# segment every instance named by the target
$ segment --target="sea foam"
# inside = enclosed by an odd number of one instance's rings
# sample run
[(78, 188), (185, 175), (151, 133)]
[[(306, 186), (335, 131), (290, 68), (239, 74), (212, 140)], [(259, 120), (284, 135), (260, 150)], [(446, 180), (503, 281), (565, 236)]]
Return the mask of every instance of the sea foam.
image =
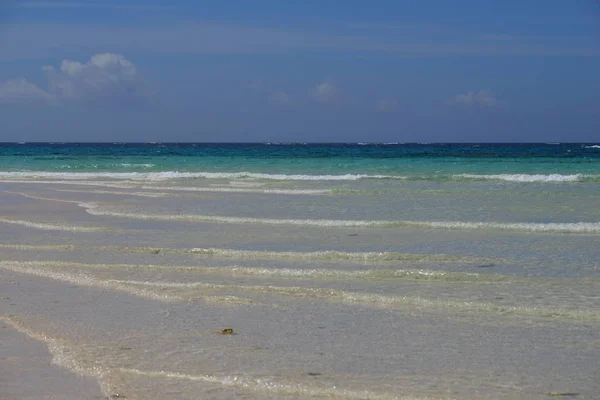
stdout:
[(564, 175), (558, 174), (550, 174), (546, 175), (542, 174), (491, 174), (487, 175), (483, 174), (458, 174), (452, 176), (455, 178), (462, 179), (485, 180), (496, 180), (512, 182), (530, 183), (533, 182), (549, 183), (553, 182), (557, 183), (572, 182), (577, 182), (582, 180), (588, 176), (581, 174)]
[(403, 176), (356, 174), (328, 175), (292, 174), (276, 174), (244, 172), (181, 172), (175, 171), (153, 172), (58, 172), (36, 171), (25, 171), (21, 172), (0, 172), (0, 177), (7, 178), (25, 179), (29, 178), (33, 179), (38, 178), (77, 180), (106, 178), (113, 179), (121, 179), (151, 181), (161, 181), (173, 179), (193, 179), (197, 178), (210, 179), (237, 179), (311, 181), (351, 181), (363, 179), (407, 179)]
[(416, 227), (450, 229), (492, 229), (534, 232), (563, 233), (600, 233), (600, 222), (547, 223), (507, 222), (481, 222), (459, 221), (412, 221), (378, 220), (341, 220), (319, 219), (278, 219), (243, 217), (207, 215), (194, 214), (190, 215), (163, 215), (113, 211), (101, 208), (99, 205), (91, 203), (81, 203), (80, 206), (84, 207), (89, 214), (145, 220), (153, 220), (237, 224), (291, 225), (298, 226), (331, 227), (377, 228), (402, 227)]
[(491, 229), (533, 232), (558, 233), (574, 233), (593, 234), (600, 233), (600, 222), (543, 223), (523, 222), (491, 222), (469, 221), (420, 221), (398, 220), (342, 220), (320, 219), (280, 219), (190, 214), (148, 214), (129, 212), (114, 211), (103, 207), (97, 203), (87, 203), (69, 200), (56, 199), (30, 195), (16, 192), (7, 192), (30, 198), (42, 200), (70, 203), (74, 203), (83, 208), (91, 215), (144, 220), (215, 223), (230, 224), (252, 224), (327, 227), (381, 228), (400, 227), (418, 227), (444, 229)]
[(104, 227), (80, 226), (76, 226), (61, 224), (45, 223), (32, 221), (22, 220), (16, 220), (4, 218), (0, 217), (0, 223), (4, 223), (24, 226), (30, 228), (42, 230), (59, 231), (82, 232), (101, 232), (106, 231), (111, 229)]

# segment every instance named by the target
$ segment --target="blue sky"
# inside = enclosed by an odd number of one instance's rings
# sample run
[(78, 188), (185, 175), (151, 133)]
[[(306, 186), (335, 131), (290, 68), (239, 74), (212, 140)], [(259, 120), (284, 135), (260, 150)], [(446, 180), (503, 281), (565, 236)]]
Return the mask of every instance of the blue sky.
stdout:
[(186, 1), (180, 0), (4, 1), (0, 4), (0, 141), (338, 141), (429, 142), (600, 141), (600, 2), (591, 0), (503, 1), (302, 0)]

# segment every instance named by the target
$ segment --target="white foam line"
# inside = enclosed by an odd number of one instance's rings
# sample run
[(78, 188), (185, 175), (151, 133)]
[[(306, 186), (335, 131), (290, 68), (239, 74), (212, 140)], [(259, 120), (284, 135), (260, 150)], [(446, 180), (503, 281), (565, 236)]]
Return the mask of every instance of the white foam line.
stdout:
[(181, 172), (175, 171), (153, 172), (123, 172), (119, 173), (113, 172), (57, 172), (35, 171), (24, 171), (22, 172), (0, 172), (0, 177), (9, 178), (43, 178), (75, 180), (100, 178), (123, 179), (149, 181), (161, 181), (173, 179), (192, 179), (196, 178), (209, 179), (230, 179), (269, 180), (316, 181), (351, 181), (363, 179), (407, 179), (403, 176), (356, 174), (330, 175), (284, 174), (253, 173), (245, 171), (241, 172)]
[[(269, 194), (298, 195), (315, 195), (343, 193), (336, 189), (261, 189), (243, 188), (221, 187), (196, 187), (174, 186), (147, 186), (135, 185), (123, 183), (105, 182), (73, 181), (39, 180), (0, 180), (3, 183), (44, 184), (107, 187), (126, 189), (163, 190), (192, 192), (227, 193)], [(150, 197), (152, 194), (124, 192), (115, 192), (113, 194), (134, 195), (146, 195)], [(52, 189), (58, 191), (66, 191), (68, 190)], [(107, 191), (104, 193), (113, 193)]]
[(192, 375), (174, 372), (162, 371), (141, 371), (136, 369), (126, 368), (121, 368), (119, 371), (132, 374), (155, 378), (163, 378), (194, 381), (219, 384), (226, 386), (242, 388), (249, 390), (289, 396), (292, 395), (306, 397), (352, 399), (363, 400), (361, 399), (382, 400), (429, 400), (432, 398), (426, 397), (416, 397), (408, 395), (403, 395), (399, 396), (394, 394), (371, 392), (373, 391), (357, 391), (340, 388), (334, 385), (328, 387), (324, 386), (309, 385), (301, 383), (291, 383), (278, 380), (275, 378), (257, 378), (249, 376), (239, 375), (228, 376), (204, 375)]
[(194, 248), (190, 249), (152, 249), (162, 251), (181, 251), (199, 255), (213, 256), (229, 258), (239, 258), (244, 259), (248, 258), (269, 259), (293, 259), (316, 260), (337, 260), (367, 262), (382, 261), (407, 261), (414, 262), (425, 261), (432, 262), (436, 261), (487, 262), (498, 261), (497, 259), (452, 255), (442, 254), (430, 254), (387, 252), (344, 252), (332, 250), (311, 252), (277, 251), (259, 251), (216, 248)]
[(168, 193), (161, 193), (129, 192), (119, 191), (97, 190), (79, 190), (57, 189), (50, 189), (59, 192), (76, 193), (80, 193), (103, 194), (109, 194), (130, 196), (147, 197), (153, 198), (166, 197), (172, 195)]
[[(134, 284), (130, 281), (108, 280), (103, 280), (81, 273), (70, 273), (62, 271), (46, 270), (43, 266), (52, 264), (47, 262), (15, 261), (0, 261), (0, 268), (2, 268), (13, 271), (69, 283), (82, 286), (96, 287), (120, 291), (140, 297), (167, 302), (180, 301), (185, 301), (189, 298), (173, 293), (167, 293), (163, 291), (155, 292), (139, 288), (139, 286), (146, 287), (161, 287), (160, 285), (152, 285)], [(246, 304), (253, 304), (251, 300), (228, 295), (224, 296), (201, 295), (194, 297), (211, 303)], [(218, 286), (207, 284), (200, 284), (195, 287), (203, 287), (207, 289), (218, 289)], [(166, 285), (164, 287), (177, 287)]]
[(558, 233), (600, 233), (600, 222), (555, 223), (508, 223), (486, 222), (438, 221), (399, 221), (377, 220), (331, 220), (323, 219), (319, 220), (307, 219), (277, 219), (204, 215), (152, 215), (109, 211), (100, 209), (97, 204), (82, 204), (89, 214), (145, 220), (153, 220), (239, 224), (291, 225), (300, 226), (335, 227), (393, 227), (410, 226), (449, 229), (492, 229), (537, 232)]
[(26, 327), (13, 316), (4, 316), (0, 315), (0, 320), (20, 332), (28, 336), (33, 339), (38, 340), (46, 344), (48, 350), (52, 356), (52, 363), (73, 372), (78, 375), (91, 377), (96, 379), (104, 396), (111, 398), (110, 390), (103, 380), (104, 376), (107, 371), (103, 368), (96, 365), (92, 367), (85, 367), (77, 360), (72, 351), (72, 346), (62, 339), (53, 338), (45, 334), (32, 331)]
[(0, 217), (0, 223), (5, 223), (24, 226), (26, 227), (43, 230), (65, 231), (78, 232), (98, 232), (107, 231), (109, 228), (95, 227), (81, 227), (65, 225), (45, 223), (41, 223), (23, 220), (16, 220)]
[[(0, 261), (0, 268), (85, 286), (93, 286), (126, 292), (135, 295), (152, 299), (166, 301), (184, 301), (193, 298), (182, 293), (170, 293), (164, 289), (185, 289), (232, 290), (251, 291), (292, 297), (313, 298), (321, 300), (387, 308), (401, 308), (410, 306), (478, 313), (482, 312), (542, 317), (547, 318), (562, 318), (592, 321), (600, 321), (600, 313), (594, 311), (537, 306), (533, 307), (509, 306), (488, 303), (469, 301), (426, 299), (419, 297), (383, 295), (379, 294), (350, 292), (337, 289), (289, 286), (255, 285), (229, 285), (200, 282), (169, 282), (125, 280), (103, 280), (81, 273), (58, 272), (41, 267), (40, 262), (20, 261)], [(223, 296), (210, 296), (203, 295), (192, 297), (211, 302), (221, 302), (250, 304), (251, 300), (229, 295)], [(158, 292), (146, 290), (142, 288), (158, 288)]]
[(289, 286), (253, 285), (228, 285), (199, 282), (190, 283), (170, 282), (160, 282), (125, 280), (108, 280), (116, 285), (167, 288), (187, 288), (192, 289), (196, 288), (230, 290), (256, 291), (262, 293), (273, 293), (279, 295), (295, 297), (312, 298), (328, 301), (338, 301), (369, 306), (389, 308), (402, 308), (408, 306), (439, 309), (454, 310), (461, 312), (471, 312), (475, 313), (486, 312), (515, 315), (533, 316), (549, 318), (562, 318), (600, 321), (600, 313), (593, 311), (538, 306), (530, 307), (502, 305), (484, 302), (428, 299), (420, 297), (383, 295), (379, 294), (350, 292), (337, 289)]
[(140, 189), (157, 190), (189, 191), (196, 192), (209, 192), (240, 193), (273, 194), (296, 195), (314, 195), (331, 193), (331, 190), (327, 189), (258, 189), (238, 188), (216, 187), (187, 187), (167, 186), (163, 187), (159, 186), (141, 186)]
[(481, 263), (500, 262), (505, 260), (494, 258), (475, 257), (443, 254), (430, 254), (387, 252), (342, 252), (333, 250), (308, 252), (274, 251), (261, 251), (215, 248), (164, 248), (142, 247), (113, 247), (109, 246), (97, 247), (90, 247), (70, 245), (44, 245), (40, 246), (16, 244), (0, 244), (0, 248), (7, 248), (34, 251), (38, 250), (59, 251), (68, 251), (89, 249), (95, 251), (119, 251), (145, 253), (188, 254), (199, 256), (240, 259), (296, 259), (310, 261), (325, 261), (366, 262), (370, 263), (383, 262), (392, 262), (396, 263), (405, 262), (415, 263), (424, 262), (442, 262)]
[(486, 229), (491, 228), (503, 230), (529, 231), (534, 232), (579, 233), (600, 233), (600, 222), (586, 222), (564, 223), (509, 223), (487, 222), (472, 222), (450, 221), (428, 221), (418, 222), (406, 221), (406, 224), (415, 225), (426, 226), (434, 228), (461, 229)]
[(48, 184), (84, 186), (108, 187), (119, 188), (138, 188), (140, 185), (134, 185), (125, 183), (111, 182), (95, 181), (97, 182), (86, 181), (82, 181), (46, 180), (26, 180), (4, 179), (0, 179), (0, 183), (8, 183), (31, 184)]
[(82, 273), (75, 274), (64, 272), (48, 271), (43, 268), (44, 263), (26, 261), (22, 262), (12, 261), (1, 261), (0, 268), (2, 268), (17, 272), (65, 282), (78, 285), (85, 286), (101, 287), (111, 289), (123, 291), (142, 297), (165, 301), (182, 300), (181, 297), (169, 295), (165, 293), (157, 294), (148, 291), (134, 288), (128, 285), (120, 285), (116, 282), (103, 281)]
[(10, 194), (23, 196), (23, 197), (32, 199), (48, 201), (77, 204), (78, 205), (82, 204), (81, 202), (77, 201), (60, 199), (43, 197), (39, 196), (32, 195), (20, 192), (6, 191), (3, 192)]
[(214, 216), (210, 215), (152, 215), (109, 211), (100, 209), (98, 205), (94, 204), (82, 204), (91, 215), (116, 217), (146, 220), (157, 220), (172, 221), (195, 222), (221, 223), (230, 224), (254, 224), (277, 225), (315, 226), (322, 227), (384, 227), (398, 225), (398, 223), (391, 221), (329, 220), (288, 219), (269, 219), (245, 217)]
[(277, 219), (204, 215), (195, 214), (191, 215), (153, 215), (102, 210), (100, 205), (96, 203), (87, 203), (34, 196), (15, 192), (10, 193), (36, 199), (71, 203), (75, 203), (86, 210), (89, 214), (99, 216), (108, 216), (144, 220), (178, 221), (187, 222), (200, 222), (234, 224), (296, 225), (300, 226), (335, 227), (393, 227), (410, 226), (449, 229), (492, 229), (534, 232), (557, 233), (600, 233), (600, 222), (548, 223), (519, 223), (444, 221), (404, 221), (382, 220), (334, 220), (322, 219), (318, 220), (310, 219)]
[(547, 175), (541, 174), (467, 174), (458, 174), (452, 176), (458, 178), (463, 178), (479, 180), (499, 180), (503, 181), (527, 183), (532, 182), (543, 182), (554, 183), (577, 182), (586, 177), (586, 175), (580, 174), (565, 175), (557, 174), (549, 174)]
[(353, 400), (365, 399), (378, 400), (434, 400), (429, 397), (417, 397), (406, 395), (399, 396), (395, 394), (369, 391), (358, 391), (341, 388), (335, 385), (318, 385), (284, 381), (276, 378), (256, 377), (245, 375), (194, 375), (177, 372), (165, 371), (144, 371), (133, 368), (126, 368), (101, 366), (95, 363), (91, 367), (81, 363), (73, 352), (72, 344), (63, 339), (55, 338), (45, 333), (36, 332), (26, 327), (14, 317), (0, 316), (0, 320), (20, 332), (34, 339), (45, 343), (50, 353), (53, 357), (52, 363), (56, 364), (77, 374), (96, 378), (99, 383), (104, 396), (114, 398), (110, 384), (104, 379), (110, 376), (112, 372), (116, 372), (147, 377), (155, 379), (183, 380), (210, 383), (274, 395), (293, 395), (307, 397), (323, 397)]
[[(469, 283), (474, 282), (481, 283), (523, 280), (528, 278), (523, 278), (512, 276), (458, 272), (453, 272), (418, 269), (372, 269), (351, 271), (347, 270), (326, 269), (302, 269), (282, 268), (246, 267), (237, 265), (223, 266), (198, 266), (135, 264), (94, 264), (64, 261), (26, 261), (30, 267), (56, 267), (102, 269), (151, 269), (215, 274), (232, 276), (241, 275), (264, 277), (299, 278), (319, 278), (342, 279), (350, 278), (361, 279), (373, 279), (377, 280), (388, 279), (400, 279), (426, 281), (461, 282)], [(11, 260), (1, 261), (7, 263)]]

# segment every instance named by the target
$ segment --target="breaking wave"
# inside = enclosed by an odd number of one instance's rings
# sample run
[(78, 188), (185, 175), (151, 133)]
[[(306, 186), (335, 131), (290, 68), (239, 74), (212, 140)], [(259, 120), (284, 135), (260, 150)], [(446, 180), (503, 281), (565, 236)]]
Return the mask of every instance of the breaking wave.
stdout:
[(43, 179), (48, 180), (79, 181), (107, 179), (140, 182), (156, 182), (183, 179), (232, 180), (244, 182), (265, 180), (280, 181), (354, 181), (369, 179), (444, 181), (479, 180), (485, 181), (490, 180), (523, 183), (568, 183), (589, 181), (594, 182), (600, 181), (600, 175), (592, 175), (579, 173), (575, 174), (529, 174), (525, 173), (505, 174), (474, 174), (466, 173), (449, 175), (437, 173), (409, 175), (370, 174), (352, 173), (335, 175), (313, 174), (279, 174), (246, 172), (185, 172), (173, 171), (151, 172), (59, 172), (37, 171), (13, 171), (9, 172), (0, 172), (0, 179), (5, 179), (10, 181)]
[[(138, 184), (119, 182), (106, 182), (100, 181), (96, 182), (72, 180), (0, 180), (0, 182), (9, 183), (42, 184), (65, 185), (105, 187), (123, 189), (164, 190), (171, 191), (193, 192), (226, 193), (243, 193), (266, 194), (305, 195), (333, 194), (357, 192), (349, 189), (263, 189), (240, 187), (200, 187), (178, 186), (142, 186)], [(111, 192), (105, 191), (106, 194), (133, 194), (130, 192)], [(151, 198), (152, 193), (143, 193)], [(68, 191), (59, 189), (51, 189), (57, 191)], [(171, 196), (171, 193), (166, 194)]]
[(197, 178), (210, 179), (230, 179), (271, 180), (312, 181), (351, 181), (363, 179), (407, 179), (403, 176), (356, 174), (328, 175), (292, 174), (276, 174), (244, 172), (181, 172), (175, 171), (153, 172), (56, 172), (34, 171), (0, 172), (0, 177), (5, 178), (14, 178), (18, 179), (37, 178), (79, 180), (104, 178), (115, 179), (123, 179), (149, 181), (161, 181), (173, 179), (193, 179)]
[(495, 180), (511, 182), (530, 183), (536, 182), (549, 183), (553, 182), (558, 183), (579, 182), (588, 179), (600, 178), (595, 175), (571, 174), (573, 175), (550, 174), (546, 175), (542, 174), (493, 174), (489, 175), (471, 174), (458, 174), (452, 177), (460, 179), (485, 180)]

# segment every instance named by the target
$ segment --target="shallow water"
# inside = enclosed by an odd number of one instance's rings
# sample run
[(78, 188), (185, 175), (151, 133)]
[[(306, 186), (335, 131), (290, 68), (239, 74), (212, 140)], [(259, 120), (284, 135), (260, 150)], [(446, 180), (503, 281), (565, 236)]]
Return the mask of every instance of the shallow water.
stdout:
[[(595, 399), (600, 391), (600, 251), (599, 153), (593, 144), (550, 146), (395, 146), (252, 146), (128, 145), (119, 148), (106, 145), (3, 147), (0, 165), (0, 318), (7, 324), (47, 344), (57, 364), (98, 380), (107, 397), (118, 393), (130, 399), (324, 398), (371, 399), (451, 398), (546, 399), (553, 393), (578, 393), (580, 398)], [(230, 326), (233, 336), (217, 333)]]

